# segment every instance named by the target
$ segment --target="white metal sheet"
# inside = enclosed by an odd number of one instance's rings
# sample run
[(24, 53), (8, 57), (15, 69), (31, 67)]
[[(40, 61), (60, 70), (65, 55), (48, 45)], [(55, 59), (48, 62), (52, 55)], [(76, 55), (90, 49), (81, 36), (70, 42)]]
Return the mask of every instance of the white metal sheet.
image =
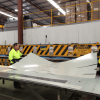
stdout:
[(51, 62), (44, 59), (32, 53), (31, 53), (24, 58), (18, 62), (11, 66), (9, 67), (11, 68), (18, 69), (16, 70), (23, 71), (23, 74), (27, 73), (26, 72), (30, 73), (31, 72), (43, 73), (48, 74), (59, 75), (72, 76), (76, 77), (91, 78), (95, 78), (96, 72), (96, 70), (94, 70), (97, 66), (97, 53), (91, 53), (81, 57), (74, 59), (76, 60), (65, 61), (67, 62), (55, 63)]

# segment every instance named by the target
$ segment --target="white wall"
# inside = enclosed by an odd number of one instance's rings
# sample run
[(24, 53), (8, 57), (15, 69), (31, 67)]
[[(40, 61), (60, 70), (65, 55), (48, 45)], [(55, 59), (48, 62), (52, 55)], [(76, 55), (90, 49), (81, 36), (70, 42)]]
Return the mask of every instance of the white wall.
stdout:
[(15, 43), (16, 42), (18, 42), (18, 31), (7, 31), (3, 32), (0, 32), (0, 45), (6, 45), (4, 44), (8, 45), (11, 44), (11, 45)]
[(42, 28), (30, 29), (24, 30), (24, 44), (45, 44), (45, 35), (49, 36), (47, 38), (47, 45), (48, 43), (53, 44), (60, 44), (75, 43), (93, 43), (100, 42), (100, 21), (93, 21), (95, 22), (90, 23), (92, 22), (77, 24), (70, 25), (60, 26), (50, 27), (46, 28)]
[[(90, 23), (92, 22), (77, 24), (70, 25), (58, 26), (53, 27), (41, 28), (37, 28), (24, 30), (24, 35), (23, 33), (24, 40), (24, 44), (45, 44), (45, 35), (49, 36), (47, 38), (47, 44), (59, 44), (76, 43), (93, 43), (100, 42), (100, 21), (93, 21), (95, 22)], [(18, 42), (18, 31), (11, 31), (7, 32), (0, 32), (0, 45), (2, 44), (4, 45), (5, 43), (5, 39), (7, 44), (13, 44), (14, 42)]]

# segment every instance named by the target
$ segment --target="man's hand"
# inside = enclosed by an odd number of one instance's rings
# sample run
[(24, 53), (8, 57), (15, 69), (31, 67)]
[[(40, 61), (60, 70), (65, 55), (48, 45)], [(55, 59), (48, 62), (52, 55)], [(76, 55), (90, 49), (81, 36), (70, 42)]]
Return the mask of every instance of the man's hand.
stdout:
[(94, 70), (100, 71), (100, 68), (98, 67)]

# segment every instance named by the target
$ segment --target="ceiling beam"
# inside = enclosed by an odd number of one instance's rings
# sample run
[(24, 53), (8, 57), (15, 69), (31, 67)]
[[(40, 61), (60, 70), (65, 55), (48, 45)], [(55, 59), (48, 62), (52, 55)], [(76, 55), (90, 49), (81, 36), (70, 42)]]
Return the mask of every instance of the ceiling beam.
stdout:
[(8, 0), (7, 1), (1, 2), (0, 1), (0, 5), (2, 3), (10, 2)]
[[(5, 10), (13, 13), (14, 14), (19, 15), (15, 12), (10, 11), (12, 10), (6, 9), (2, 6), (0, 6), (0, 8), (4, 9)], [(44, 25), (38, 21), (33, 21), (36, 23), (40, 25), (42, 25), (40, 24)], [(11, 2), (15, 5), (15, 3), (11, 0), (12, 1), (8, 0)], [(50, 22), (46, 20), (49, 24)], [(37, 15), (36, 15), (36, 16), (40, 17)], [(24, 9), (26, 10), (25, 7)], [(28, 11), (28, 10), (27, 9), (27, 11)], [(45, 19), (44, 18), (44, 20), (45, 20)]]
[[(40, 18), (42, 18), (36, 14), (33, 14), (36, 16)], [(48, 22), (48, 23), (52, 23), (48, 21), (49, 20), (43, 19), (44, 20)], [(33, 13), (29, 11), (31, 10), (27, 10), (27, 11), (31, 13)], [(25, 11), (26, 9), (24, 7)]]
[[(7, 9), (2, 6), (0, 6), (0, 8), (4, 9), (5, 10), (14, 14), (19, 15), (17, 13), (10, 11), (12, 10)], [(37, 21), (32, 21), (39, 25), (42, 25), (40, 24), (44, 25), (41, 23)], [(4, 21), (8, 21), (4, 19), (3, 19)], [(0, 18), (1, 21), (2, 19), (3, 18)]]
[[(41, 11), (45, 11), (39, 7), (28, 0), (24, 0), (29, 3)], [(49, 16), (52, 16), (47, 12), (43, 12)], [(61, 23), (61, 21), (57, 20), (59, 19), (53, 18), (55, 20)]]
[(0, 20), (7, 21), (7, 19), (0, 18)]
[(38, 21), (32, 21), (35, 23), (39, 25), (43, 26), (43, 23), (42, 23)]
[(0, 9), (1, 8), (7, 11), (17, 15), (18, 14), (14, 12), (0, 5)]

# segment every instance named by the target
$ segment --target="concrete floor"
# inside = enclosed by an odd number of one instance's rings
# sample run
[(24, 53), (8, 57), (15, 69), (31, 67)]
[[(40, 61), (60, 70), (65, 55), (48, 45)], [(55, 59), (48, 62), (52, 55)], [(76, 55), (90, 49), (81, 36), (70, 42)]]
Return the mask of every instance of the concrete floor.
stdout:
[[(20, 89), (15, 89), (13, 86), (13, 82), (11, 81), (7, 81), (6, 79), (5, 84), (2, 84), (2, 80), (0, 80), (0, 100), (39, 100), (35, 97), (28, 91), (24, 88), (23, 88), (19, 90)], [(37, 92), (43, 97), (46, 99), (44, 100), (57, 100), (57, 89), (49, 88), (42, 87), (38, 86), (36, 86), (32, 88)], [(92, 98), (90, 99), (89, 100), (95, 100), (95, 97), (94, 97), (87, 95), (82, 94), (82, 98), (81, 99), (69, 98), (72, 94), (72, 92), (67, 92), (67, 96), (66, 93), (64, 90), (61, 90), (61, 100), (87, 100), (89, 99), (83, 99), (87, 97), (87, 96)]]

